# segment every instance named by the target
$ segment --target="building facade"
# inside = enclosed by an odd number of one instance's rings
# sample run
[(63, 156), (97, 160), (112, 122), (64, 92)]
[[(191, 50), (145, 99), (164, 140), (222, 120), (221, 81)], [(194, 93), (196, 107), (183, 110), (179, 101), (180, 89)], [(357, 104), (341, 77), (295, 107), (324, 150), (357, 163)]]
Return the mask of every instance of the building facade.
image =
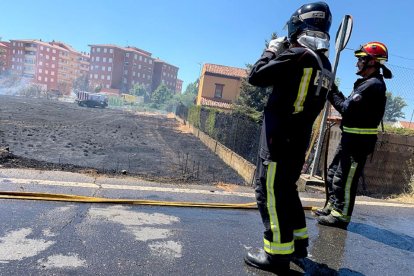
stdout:
[(153, 91), (157, 89), (159, 85), (163, 84), (170, 90), (174, 92), (176, 91), (177, 87), (176, 88), (177, 78), (179, 68), (173, 65), (167, 63), (157, 58), (154, 62), (154, 67), (152, 85), (152, 91)]
[(124, 93), (129, 91), (135, 84), (144, 86), (148, 90), (150, 90), (152, 82), (154, 63), (154, 58), (151, 57), (152, 54), (148, 52), (135, 47), (121, 47), (116, 45), (106, 44), (100, 45), (88, 45), (91, 47), (90, 58), (90, 71), (89, 76), (90, 82), (93, 87), (100, 87), (102, 91), (118, 91), (118, 93)]
[(8, 42), (0, 41), (0, 74), (1, 74), (11, 69), (11, 51), (10, 42)]
[(247, 73), (246, 69), (213, 64), (204, 64), (201, 73), (196, 104), (226, 109), (231, 109), (233, 104), (240, 95), (241, 85), (242, 79), (247, 77)]
[(68, 95), (72, 89), (74, 80), (82, 74), (87, 74), (89, 67), (88, 56), (82, 53), (76, 51), (70, 46), (61, 42), (44, 42), (40, 40), (11, 40), (11, 72), (15, 74), (20, 75), (29, 82), (39, 85), (43, 90), (52, 91), (57, 91), (61, 94)]
[(179, 79), (177, 79), (176, 84), (176, 91), (175, 89), (176, 94), (181, 94), (182, 92), (182, 90), (183, 80)]

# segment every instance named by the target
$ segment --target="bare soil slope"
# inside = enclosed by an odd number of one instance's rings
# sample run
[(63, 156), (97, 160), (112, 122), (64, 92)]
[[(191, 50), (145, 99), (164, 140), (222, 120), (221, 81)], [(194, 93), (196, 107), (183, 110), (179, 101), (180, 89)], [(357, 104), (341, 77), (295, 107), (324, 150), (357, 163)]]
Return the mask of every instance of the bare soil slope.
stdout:
[(0, 156), (0, 166), (5, 167), (21, 167), (70, 171), (92, 171), (108, 174), (118, 174), (123, 173), (157, 181), (212, 184), (220, 182), (240, 184), (244, 182), (237, 174), (191, 134), (184, 131), (176, 120), (165, 115), (155, 114), (136, 113), (120, 110), (79, 107), (74, 103), (61, 102), (42, 99), (7, 96), (0, 96)]

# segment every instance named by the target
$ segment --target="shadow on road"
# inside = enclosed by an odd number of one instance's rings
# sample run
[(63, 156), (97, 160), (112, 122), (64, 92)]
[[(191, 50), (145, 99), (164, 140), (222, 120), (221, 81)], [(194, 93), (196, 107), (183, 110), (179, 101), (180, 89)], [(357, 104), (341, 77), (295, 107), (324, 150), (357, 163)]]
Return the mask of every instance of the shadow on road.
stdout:
[(356, 223), (352, 222), (348, 227), (348, 231), (361, 235), (367, 238), (384, 244), (398, 249), (407, 251), (414, 252), (414, 238), (410, 236), (403, 234), (398, 234), (385, 229), (381, 229), (374, 226), (369, 225), (361, 223)]
[(293, 262), (303, 270), (304, 272), (303, 274), (297, 273), (292, 273), (292, 275), (316, 276), (363, 276), (364, 274), (345, 268), (342, 268), (337, 271), (336, 270), (331, 268), (327, 265), (322, 263), (318, 263), (308, 258), (304, 258), (306, 259), (295, 259)]

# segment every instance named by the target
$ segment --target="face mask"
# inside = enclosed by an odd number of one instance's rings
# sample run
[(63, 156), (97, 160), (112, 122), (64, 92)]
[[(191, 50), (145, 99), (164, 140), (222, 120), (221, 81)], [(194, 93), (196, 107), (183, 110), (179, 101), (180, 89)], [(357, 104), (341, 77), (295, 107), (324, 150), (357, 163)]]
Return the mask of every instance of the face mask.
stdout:
[(299, 35), (297, 39), (297, 42), (301, 45), (305, 47), (309, 48), (315, 51), (318, 50), (329, 50), (329, 44), (330, 46), (329, 40), (329, 36), (326, 34), (322, 32), (312, 31), (306, 31)]

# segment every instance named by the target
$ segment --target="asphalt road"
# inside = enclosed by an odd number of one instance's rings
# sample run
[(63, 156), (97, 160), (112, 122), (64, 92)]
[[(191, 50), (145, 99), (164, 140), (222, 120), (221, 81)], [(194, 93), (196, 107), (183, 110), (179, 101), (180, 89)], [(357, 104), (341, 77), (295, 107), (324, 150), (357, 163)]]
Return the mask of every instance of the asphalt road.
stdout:
[[(245, 252), (262, 246), (262, 224), (257, 210), (238, 210), (152, 206), (82, 203), (0, 199), (0, 275), (270, 275), (244, 265), (243, 260)], [(305, 271), (292, 263), (292, 272), (296, 275), (414, 275), (414, 206), (358, 197), (355, 214), (347, 231), (318, 225), (310, 212), (305, 212), (310, 236), (310, 255), (304, 264)], [(116, 198), (130, 198), (176, 201), (247, 203), (254, 201), (252, 188), (233, 185), (225, 186), (183, 186), (160, 184), (132, 178), (109, 178), (70, 173), (7, 169), (0, 169), (0, 191), (29, 191), (74, 194)], [(300, 193), (304, 206), (321, 206), (323, 201), (323, 193)]]

